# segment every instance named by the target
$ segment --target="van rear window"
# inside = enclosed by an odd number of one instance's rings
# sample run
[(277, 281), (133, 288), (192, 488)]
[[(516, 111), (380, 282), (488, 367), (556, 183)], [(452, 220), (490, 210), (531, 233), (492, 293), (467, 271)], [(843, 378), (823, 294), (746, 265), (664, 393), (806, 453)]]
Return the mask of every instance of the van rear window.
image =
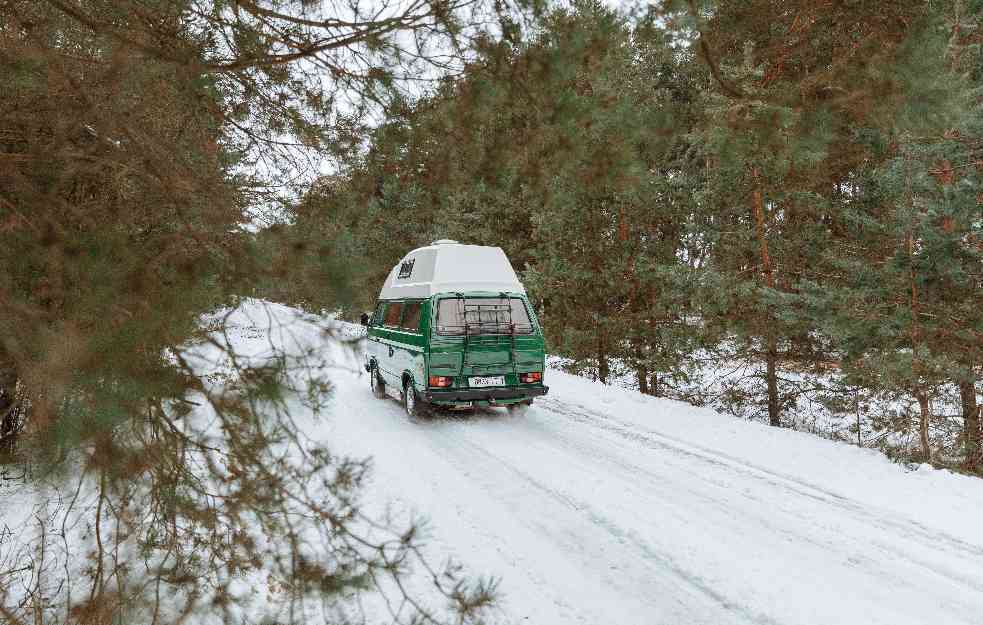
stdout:
[(533, 326), (524, 302), (518, 298), (447, 298), (439, 300), (436, 324), (438, 333), (445, 335), (509, 334), (514, 323), (515, 334), (529, 334), (533, 332)]

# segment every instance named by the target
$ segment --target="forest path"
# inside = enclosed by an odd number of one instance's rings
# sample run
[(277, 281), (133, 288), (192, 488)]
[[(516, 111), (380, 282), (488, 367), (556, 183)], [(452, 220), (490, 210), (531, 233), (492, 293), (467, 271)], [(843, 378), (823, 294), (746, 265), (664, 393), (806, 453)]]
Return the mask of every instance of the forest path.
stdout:
[[(229, 323), (225, 336), (241, 357), (263, 363), (272, 355), (291, 354), (291, 375), (302, 389), (308, 374), (334, 388), (325, 396), (320, 385), (309, 387), (329, 404), (319, 418), (297, 397), (289, 414), (309, 438), (326, 444), (333, 453), (372, 458), (371, 481), (361, 493), (364, 511), (373, 518), (400, 528), (408, 519), (426, 519), (424, 554), (432, 566), (452, 557), (470, 573), (500, 579), (500, 611), (491, 622), (509, 625), (983, 625), (983, 480), (934, 469), (896, 465), (878, 452), (722, 415), (707, 409), (647, 396), (550, 369), (544, 374), (551, 391), (522, 416), (495, 409), (410, 420), (395, 400), (374, 398), (361, 365), (358, 329), (276, 304), (248, 300)], [(50, 508), (47, 493), (37, 502), (28, 484), (0, 478), (0, 565), (16, 569), (37, 510)], [(426, 572), (420, 567), (406, 581), (415, 597), (433, 597)], [(208, 344), (201, 360), (221, 374), (227, 366)], [(365, 599), (371, 614), (389, 622), (377, 597)], [(258, 611), (265, 601), (260, 591), (254, 600)]]
[[(366, 376), (338, 377), (334, 410), (321, 431), (335, 450), (374, 457), (372, 500), (415, 512), (430, 519), (429, 551), (437, 557), (454, 555), (471, 570), (501, 577), (506, 623), (664, 624), (670, 625), (791, 624), (978, 625), (983, 621), (983, 532), (972, 532), (951, 517), (976, 507), (977, 519), (983, 519), (983, 488), (937, 470), (911, 473), (863, 451), (792, 432), (752, 428), (738, 421), (714, 420), (736, 434), (725, 446), (726, 433), (708, 442), (697, 409), (666, 401), (654, 400), (551, 371), (547, 376), (554, 389), (521, 417), (496, 409), (410, 421), (396, 401), (372, 398)], [(955, 505), (943, 514), (913, 516), (881, 506), (887, 478), (897, 497), (915, 498), (925, 488), (922, 472), (947, 475), (959, 489), (948, 493)], [(843, 457), (855, 467), (832, 466), (833, 480), (821, 473), (803, 478), (817, 458), (795, 459), (796, 447), (815, 447), (820, 458)], [(793, 450), (770, 456), (777, 438), (789, 437)], [(835, 479), (853, 473), (852, 494)], [(857, 497), (869, 488), (879, 497)], [(955, 500), (964, 488), (973, 496)], [(690, 430), (681, 419), (696, 420)], [(874, 477), (865, 465), (877, 467)]]

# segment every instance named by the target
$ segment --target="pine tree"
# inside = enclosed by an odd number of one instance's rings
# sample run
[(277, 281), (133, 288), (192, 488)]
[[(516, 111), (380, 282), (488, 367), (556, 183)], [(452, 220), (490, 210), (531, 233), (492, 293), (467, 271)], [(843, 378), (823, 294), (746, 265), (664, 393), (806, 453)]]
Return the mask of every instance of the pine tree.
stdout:
[(828, 298), (819, 315), (845, 352), (844, 364), (853, 377), (872, 388), (901, 389), (918, 402), (919, 457), (926, 462), (933, 459), (931, 399), (934, 391), (950, 380), (960, 388), (964, 422), (962, 454), (968, 467), (975, 469), (979, 456), (979, 422), (974, 412), (980, 355), (981, 299), (979, 277), (983, 268), (980, 252), (980, 170), (972, 164), (979, 160), (980, 107), (979, 58), (965, 48), (965, 40), (958, 30), (965, 17), (955, 12), (941, 12), (928, 17), (907, 44), (898, 70), (905, 83), (905, 105), (883, 134), (871, 136), (889, 156), (880, 166), (859, 170), (850, 195), (841, 208), (848, 233), (830, 252), (831, 279), (814, 287)]
[[(402, 102), (376, 130), (368, 153), (353, 155), (330, 195), (302, 204), (309, 225), (326, 219), (347, 224), (333, 235), (363, 251), (368, 283), (378, 283), (405, 250), (441, 237), (502, 246), (520, 269), (545, 318), (552, 350), (606, 380), (614, 362), (633, 372), (641, 391), (705, 401), (710, 392), (686, 381), (709, 354), (718, 365), (744, 361), (754, 372), (754, 387), (732, 384), (714, 401), (758, 401), (773, 426), (791, 422), (782, 414), (806, 393), (838, 405), (862, 393), (907, 392), (914, 388), (901, 363), (917, 362), (924, 374), (925, 399), (946, 380), (960, 383), (967, 450), (979, 447), (975, 385), (979, 369), (974, 323), (976, 227), (967, 201), (976, 191), (973, 90), (976, 61), (974, 7), (957, 3), (828, 3), (822, 2), (672, 2), (633, 23), (589, 2), (548, 14), (535, 38), (489, 44), (459, 77), (414, 103)], [(916, 224), (903, 207), (906, 192), (923, 212), (943, 213), (928, 204), (965, 205), (939, 236)], [(925, 349), (938, 344), (944, 359), (905, 357), (913, 336), (894, 301), (905, 292), (908, 318), (923, 317), (914, 335)], [(942, 313), (963, 326), (943, 339), (929, 320)], [(935, 120), (917, 132), (904, 120), (915, 113)], [(952, 60), (930, 65), (940, 58), (938, 36), (946, 40)], [(878, 304), (869, 319), (857, 315), (866, 297)], [(894, 257), (892, 273), (870, 274)], [(946, 92), (939, 87), (947, 81), (962, 87)], [(921, 141), (942, 134), (946, 142)], [(911, 299), (912, 267), (917, 296)]]
[(894, 3), (887, 9), (864, 4), (838, 5), (763, 0), (750, 3), (681, 3), (671, 20), (695, 29), (694, 48), (706, 69), (708, 89), (700, 140), (706, 157), (707, 183), (698, 203), (711, 249), (705, 282), (703, 312), (708, 323), (720, 329), (727, 358), (760, 363), (769, 423), (779, 426), (786, 399), (782, 390), (781, 370), (786, 367), (809, 368), (830, 360), (830, 345), (813, 331), (798, 284), (809, 280), (830, 237), (828, 205), (838, 186), (870, 154), (856, 138), (856, 126), (890, 113), (890, 105), (880, 103), (883, 95), (898, 90), (890, 71), (897, 46), (906, 38), (911, 23), (925, 8), (915, 3)]
[[(425, 45), (458, 42), (475, 33), (460, 3), (403, 7), (401, 13), (363, 16), (354, 2), (344, 15), (326, 17), (308, 2), (7, 0), (0, 3), (0, 196), (0, 434), (18, 462), (31, 462), (43, 477), (79, 476), (78, 488), (96, 497), (96, 507), (69, 511), (96, 531), (91, 544), (67, 546), (43, 533), (35, 546), (49, 556), (58, 548), (83, 554), (63, 567), (26, 572), (51, 587), (11, 603), (20, 573), (0, 569), (0, 617), (5, 623), (50, 622), (182, 621), (188, 616), (233, 620), (235, 575), (245, 571), (282, 580), (290, 613), (297, 622), (349, 595), (385, 586), (373, 579), (403, 575), (420, 542), (414, 527), (395, 529), (384, 548), (356, 532), (355, 496), (364, 483), (366, 463), (343, 460), (299, 438), (289, 398), (321, 407), (327, 388), (315, 375), (298, 383), (284, 373), (290, 357), (281, 353), (262, 365), (242, 361), (219, 338), (227, 328), (222, 314), (270, 276), (264, 263), (271, 255), (243, 226), (293, 190), (273, 185), (282, 170), (295, 174), (313, 149), (346, 149), (336, 98), (349, 94), (358, 113), (367, 101), (392, 98), (411, 45), (423, 61), (433, 58)], [(436, 595), (453, 602), (454, 621), (474, 619), (491, 598), (488, 584), (468, 585), (452, 569), (433, 583)], [(229, 380), (219, 384), (194, 358), (205, 343), (229, 360)], [(395, 614), (393, 619), (442, 619), (418, 603), (416, 613)]]
[[(663, 163), (666, 154), (685, 161), (686, 146), (666, 140), (675, 116), (684, 117), (688, 99), (686, 78), (678, 74), (667, 34), (651, 18), (634, 30), (613, 11), (585, 2), (568, 11), (557, 10), (545, 20), (542, 33), (526, 45), (490, 47), (462, 78), (415, 104), (411, 111), (397, 110), (373, 133), (373, 145), (364, 159), (357, 159), (344, 186), (362, 197), (350, 226), (361, 245), (378, 256), (370, 262), (380, 277), (405, 250), (440, 236), (503, 247), (523, 274), (535, 300), (540, 303), (553, 349), (577, 360), (590, 361), (598, 377), (607, 379), (614, 359), (636, 368), (674, 369), (680, 363), (678, 307), (686, 302), (685, 278), (676, 273), (686, 220), (679, 164)], [(314, 220), (332, 213), (326, 197), (310, 203)]]

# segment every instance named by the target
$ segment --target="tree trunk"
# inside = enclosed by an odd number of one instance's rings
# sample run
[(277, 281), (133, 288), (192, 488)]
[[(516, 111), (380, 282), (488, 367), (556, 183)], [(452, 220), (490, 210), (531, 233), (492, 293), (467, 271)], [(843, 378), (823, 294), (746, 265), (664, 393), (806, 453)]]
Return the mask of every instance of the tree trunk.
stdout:
[[(765, 229), (765, 222), (763, 197), (759, 181), (759, 173), (756, 167), (751, 170), (755, 186), (752, 193), (752, 208), (766, 286), (770, 289), (775, 290), (775, 281)], [(766, 372), (769, 422), (771, 426), (781, 427), (780, 408), (777, 384), (777, 339), (772, 328), (767, 331)], [(773, 325), (773, 315), (769, 306), (766, 319), (769, 327)]]
[(778, 357), (776, 343), (773, 335), (768, 337), (768, 346), (766, 354), (766, 371), (767, 399), (769, 422), (771, 426), (779, 427), (781, 426), (779, 401), (777, 379), (777, 363)]
[(965, 465), (968, 470), (975, 471), (981, 468), (981, 462), (983, 454), (981, 447), (981, 440), (983, 436), (981, 429), (980, 407), (977, 403), (975, 385), (974, 381), (964, 381), (959, 383), (963, 418), (964, 422), (964, 434)]
[(659, 374), (656, 370), (653, 374), (651, 378), (651, 394), (656, 397), (663, 397), (662, 386), (660, 382)]
[(920, 445), (920, 453), (922, 462), (931, 462), (932, 456), (929, 434), (930, 412), (929, 400), (927, 395), (923, 390), (917, 389), (916, 394), (920, 409), (919, 433)]
[(13, 440), (19, 428), (18, 418), (17, 391), (17, 374), (11, 363), (5, 362), (0, 362), (0, 451), (10, 449), (13, 445)]
[[(912, 371), (914, 375), (916, 385), (914, 394), (919, 404), (920, 410), (919, 432), (921, 461), (930, 463), (932, 458), (929, 434), (930, 409), (928, 397), (922, 386), (921, 379), (921, 364), (919, 355), (920, 335), (920, 305), (915, 272), (913, 268), (909, 270), (910, 294), (910, 308), (912, 320), (910, 333), (912, 352)], [(906, 239), (907, 250), (910, 258), (914, 257), (914, 237), (910, 232)]]
[[(649, 394), (648, 379), (648, 367), (640, 362), (646, 359), (648, 352), (643, 343), (639, 338), (635, 337), (630, 340), (631, 350), (631, 356), (637, 359), (635, 367), (636, 383), (641, 394)], [(629, 299), (629, 306), (631, 307), (634, 300), (634, 295)]]
[(857, 441), (858, 447), (863, 447), (862, 434), (861, 412), (860, 410), (859, 391), (854, 391), (854, 406), (856, 419), (857, 437)]
[(606, 384), (609, 376), (609, 366), (606, 346), (603, 337), (599, 335), (598, 338), (597, 350), (598, 370), (598, 379), (604, 384)]

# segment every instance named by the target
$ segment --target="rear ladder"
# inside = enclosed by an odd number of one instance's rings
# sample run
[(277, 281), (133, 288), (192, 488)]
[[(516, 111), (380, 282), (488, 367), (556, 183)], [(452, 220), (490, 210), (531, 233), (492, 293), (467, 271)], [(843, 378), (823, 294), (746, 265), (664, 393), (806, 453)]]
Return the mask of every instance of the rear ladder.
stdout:
[[(515, 324), (512, 314), (511, 299), (503, 292), (501, 296), (505, 303), (485, 304), (477, 304), (467, 303), (463, 296), (458, 296), (459, 315), (464, 321), (464, 343), (463, 366), (499, 365), (510, 364), (513, 372), (517, 379), (516, 337)], [(509, 348), (508, 352), (509, 356), (507, 361), (499, 363), (475, 363), (469, 360), (469, 349), (473, 340), (478, 345), (497, 345), (507, 341)], [(507, 333), (503, 334), (497, 332), (504, 326), (508, 329)]]

